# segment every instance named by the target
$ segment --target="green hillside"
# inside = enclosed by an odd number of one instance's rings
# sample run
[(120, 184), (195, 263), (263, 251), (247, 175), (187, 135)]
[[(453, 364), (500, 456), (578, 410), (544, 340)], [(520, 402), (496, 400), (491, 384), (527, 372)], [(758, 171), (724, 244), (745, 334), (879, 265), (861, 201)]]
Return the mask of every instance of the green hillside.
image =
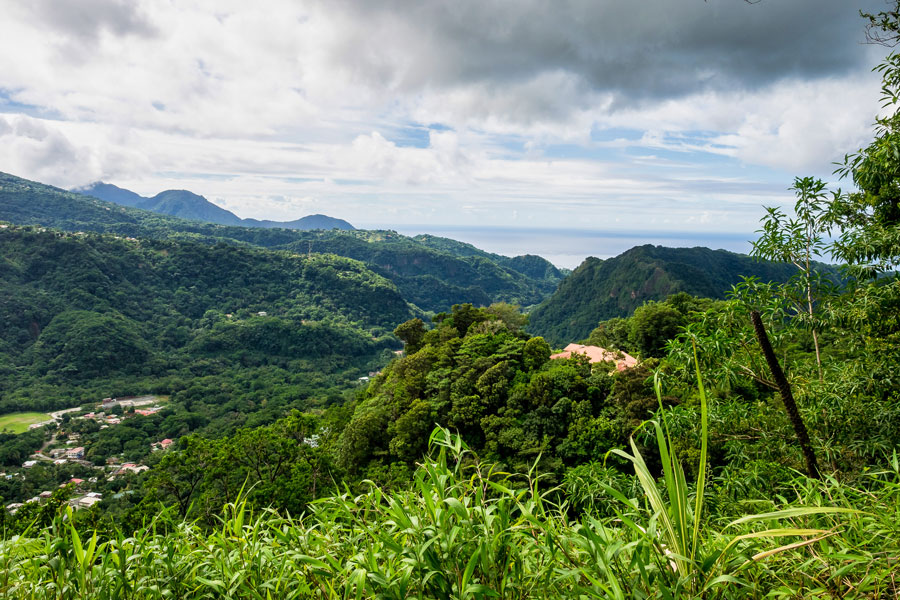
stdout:
[(513, 257), (508, 257), (484, 251), (468, 243), (428, 234), (422, 234), (411, 238), (429, 247), (461, 257), (480, 257), (494, 261), (503, 266), (538, 280), (559, 281), (563, 275), (554, 265), (542, 257), (534, 255), (524, 255)]
[[(532, 316), (531, 327), (556, 343), (576, 339), (637, 353), (637, 363), (552, 353), (551, 342), (527, 332), (527, 316), (510, 304), (456, 304), (430, 318), (409, 301), (435, 308), (458, 297), (509, 298), (525, 304), (561, 275), (531, 256), (506, 259), (442, 237), (407, 238), (390, 231), (335, 233), (239, 228), (191, 222), (86, 198), (9, 176), (0, 176), (0, 228), (0, 600), (627, 600), (879, 600), (900, 597), (900, 54), (894, 52), (876, 69), (883, 77), (881, 112), (870, 145), (847, 154), (837, 172), (848, 184), (842, 191), (809, 176), (794, 179), (794, 211), (765, 208), (753, 256), (791, 262), (796, 267), (703, 248), (638, 247), (610, 260), (587, 259)], [(888, 11), (866, 15), (868, 41), (900, 43), (900, 0), (890, 0)], [(745, 22), (722, 19), (707, 31), (730, 32)], [(785, 12), (746, 31), (790, 23)], [(798, 13), (816, 34), (828, 22)], [(814, 256), (830, 256), (843, 270), (815, 263)], [(611, 60), (609, 73), (636, 63)], [(22, 431), (48, 414), (55, 422)], [(775, 53), (793, 60), (797, 46)], [(676, 23), (662, 34), (679, 39)]]
[(395, 283), (406, 299), (427, 311), (438, 312), (447, 310), (454, 304), (469, 302), (480, 306), (502, 301), (529, 306), (540, 302), (553, 292), (562, 275), (547, 260), (534, 256), (509, 258), (484, 252), (468, 245), (442, 238), (412, 238), (390, 231), (304, 231), (274, 228), (228, 226), (183, 219), (120, 205), (0, 173), (0, 219), (16, 224), (44, 226), (72, 232), (88, 231), (140, 238), (183, 240), (212, 244), (221, 243), (251, 245), (300, 253), (331, 253), (363, 261), (373, 270)]
[(380, 364), (382, 352), (399, 346), (389, 331), (413, 314), (395, 286), (357, 261), (328, 254), (302, 255), (222, 244), (212, 245), (176, 241), (123, 239), (105, 235), (37, 231), (28, 227), (6, 226), (0, 230), (0, 366), (0, 411), (63, 406), (94, 390), (121, 391), (121, 387), (143, 391), (141, 386), (181, 388), (206, 376), (221, 377), (221, 385), (234, 388), (232, 369), (244, 369), (243, 378), (256, 379), (259, 392), (290, 381), (296, 391), (350, 384), (369, 363)]
[[(468, 303), (483, 306), (499, 301), (528, 306), (538, 303), (552, 293), (561, 278), (561, 274), (547, 261), (539, 257), (519, 257), (512, 259), (484, 252), (466, 244), (443, 238), (411, 238), (392, 231), (368, 231), (336, 232), (313, 231), (300, 233), (301, 240), (286, 247), (296, 251), (329, 252), (363, 261), (378, 273), (393, 281), (408, 300), (425, 310), (438, 312), (449, 309), (453, 304)], [(457, 249), (461, 246), (469, 246), (472, 251), (462, 255)], [(526, 272), (529, 266), (541, 276), (536, 277)]]
[[(678, 292), (684, 292), (696, 296), (719, 299), (744, 276), (755, 276), (764, 281), (786, 281), (798, 271), (792, 265), (755, 260), (748, 256), (726, 251), (703, 248), (669, 248), (644, 244), (615, 257), (605, 260), (590, 257), (562, 281), (554, 294), (531, 312), (529, 330), (557, 345), (587, 338), (600, 321), (628, 315), (647, 301), (658, 301)], [(821, 265), (830, 272), (837, 273), (835, 268)]]
[(110, 233), (124, 236), (161, 239), (180, 239), (212, 244), (223, 241), (273, 248), (296, 241), (298, 232), (284, 229), (253, 228), (222, 225), (180, 218), (122, 205), (20, 178), (6, 173), (0, 173), (0, 220), (20, 225), (34, 225), (74, 232)]

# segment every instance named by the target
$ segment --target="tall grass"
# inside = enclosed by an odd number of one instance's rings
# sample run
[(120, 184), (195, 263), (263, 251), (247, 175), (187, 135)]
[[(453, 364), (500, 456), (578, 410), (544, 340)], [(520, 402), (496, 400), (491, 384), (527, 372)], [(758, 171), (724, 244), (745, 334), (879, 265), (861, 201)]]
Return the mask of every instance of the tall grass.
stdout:
[(573, 521), (565, 504), (554, 504), (557, 490), (543, 490), (537, 472), (512, 476), (476, 459), (458, 437), (439, 427), (431, 436), (432, 457), (419, 466), (410, 489), (388, 493), (373, 484), (365, 493), (337, 495), (315, 503), (308, 515), (284, 516), (272, 511), (252, 512), (241, 498), (226, 506), (214, 531), (164, 512), (140, 530), (103, 539), (77, 532), (71, 512), (62, 512), (50, 527), (0, 542), (0, 597), (15, 599), (168, 599), (233, 598), (266, 600), (310, 598), (439, 598), (443, 599), (616, 598), (892, 597), (899, 591), (893, 578), (900, 558), (900, 466), (895, 455), (891, 469), (869, 475), (864, 486), (851, 488), (832, 479), (821, 482), (797, 479), (790, 502), (771, 502), (770, 510), (720, 526), (704, 518), (703, 477), (690, 486), (666, 431), (664, 411), (652, 426), (664, 469), (657, 482), (635, 444), (622, 456), (634, 465), (641, 491), (635, 498), (610, 487), (609, 494), (617, 500), (617, 515), (602, 518), (586, 515)]
[[(826, 514), (853, 513), (855, 509), (844, 506), (798, 506), (760, 514), (747, 515), (727, 524), (722, 531), (702, 532), (706, 479), (708, 464), (708, 407), (706, 394), (694, 347), (694, 359), (700, 403), (701, 444), (697, 479), (692, 502), (685, 472), (668, 429), (659, 378), (654, 378), (654, 386), (659, 404), (658, 418), (648, 423), (652, 427), (663, 470), (662, 489), (657, 483), (634, 440), (630, 440), (631, 454), (617, 449), (612, 452), (631, 462), (641, 486), (647, 509), (643, 522), (639, 504), (610, 487), (608, 493), (619, 500), (627, 510), (618, 515), (632, 534), (652, 548), (654, 575), (676, 594), (706, 595), (714, 588), (726, 585), (743, 586), (747, 584), (735, 575), (754, 563), (785, 551), (793, 550), (819, 542), (835, 533), (830, 529), (778, 526), (756, 531), (747, 529), (757, 523), (776, 523), (791, 519)], [(741, 557), (741, 550), (749, 540), (797, 538), (787, 544), (759, 552), (747, 558)], [(742, 526), (745, 532), (728, 535)]]

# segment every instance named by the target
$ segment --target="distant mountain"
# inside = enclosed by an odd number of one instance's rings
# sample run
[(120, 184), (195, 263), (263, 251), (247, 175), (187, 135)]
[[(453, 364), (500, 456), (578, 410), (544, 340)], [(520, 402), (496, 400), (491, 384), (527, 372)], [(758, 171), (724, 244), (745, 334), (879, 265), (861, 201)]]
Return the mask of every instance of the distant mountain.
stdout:
[[(700, 247), (690, 248), (668, 248), (660, 246), (644, 245), (631, 249), (616, 257), (605, 260), (590, 257), (561, 282), (556, 292), (531, 312), (529, 330), (556, 345), (585, 339), (600, 321), (629, 315), (639, 306), (650, 300), (662, 300), (674, 293), (683, 291), (699, 297), (724, 298), (726, 292), (744, 276), (755, 276), (764, 281), (786, 281), (798, 271), (790, 264), (756, 260), (746, 255)], [(822, 269), (832, 272), (837, 278), (837, 268), (821, 264)]]
[(149, 199), (145, 205), (137, 207), (150, 211), (192, 220), (203, 221), (225, 225), (242, 225), (242, 220), (231, 212), (215, 205), (201, 196), (186, 190), (166, 190)]
[(330, 230), (334, 229), (343, 230), (354, 230), (355, 228), (348, 222), (344, 220), (320, 214), (309, 215), (293, 221), (285, 222), (266, 220), (259, 220), (248, 218), (241, 220), (240, 225), (250, 227), (273, 228), (280, 228), (302, 230)]
[(98, 181), (87, 186), (73, 189), (73, 192), (91, 196), (121, 205), (137, 208), (144, 208), (144, 204), (151, 200), (131, 191), (114, 185)]
[(307, 216), (297, 220), (286, 222), (240, 218), (229, 211), (210, 202), (202, 196), (186, 190), (170, 190), (164, 191), (150, 198), (141, 196), (131, 191), (103, 182), (97, 182), (71, 191), (122, 205), (186, 219), (235, 226), (267, 228), (279, 228), (303, 230), (318, 229), (333, 229), (350, 230), (355, 229), (351, 224), (343, 220), (319, 214)]
[[(540, 303), (554, 291), (562, 276), (552, 264), (539, 256), (506, 257), (485, 252), (462, 242), (431, 236), (407, 237), (393, 231), (333, 230), (292, 230), (259, 225), (255, 227), (224, 225), (175, 217), (119, 204), (0, 173), (0, 219), (16, 224), (49, 227), (65, 231), (108, 233), (128, 237), (200, 242), (209, 245), (224, 243), (288, 250), (296, 254), (329, 253), (364, 261), (370, 269), (394, 283), (405, 299), (426, 311), (448, 311), (453, 304), (468, 303), (483, 305), (504, 301), (528, 307)], [(138, 200), (126, 190), (106, 184), (98, 189), (137, 204), (149, 199)], [(319, 227), (321, 214), (304, 218)]]

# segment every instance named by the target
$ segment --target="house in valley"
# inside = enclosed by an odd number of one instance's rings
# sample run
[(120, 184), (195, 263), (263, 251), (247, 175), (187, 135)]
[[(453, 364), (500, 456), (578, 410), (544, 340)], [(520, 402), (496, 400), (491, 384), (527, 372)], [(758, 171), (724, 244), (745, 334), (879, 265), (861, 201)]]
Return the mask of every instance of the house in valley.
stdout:
[(66, 451), (66, 458), (71, 459), (79, 460), (84, 458), (85, 451), (84, 447), (77, 447), (71, 448)]

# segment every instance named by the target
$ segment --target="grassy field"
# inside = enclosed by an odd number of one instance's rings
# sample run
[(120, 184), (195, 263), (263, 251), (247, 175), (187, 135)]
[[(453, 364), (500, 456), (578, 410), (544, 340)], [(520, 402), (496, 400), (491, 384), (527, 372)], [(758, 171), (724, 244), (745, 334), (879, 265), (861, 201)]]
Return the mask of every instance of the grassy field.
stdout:
[(4, 415), (0, 415), (0, 431), (10, 431), (14, 433), (21, 433), (28, 430), (29, 425), (46, 421), (51, 420), (51, 416), (45, 413), (31, 412), (21, 412), (19, 413), (13, 413)]

